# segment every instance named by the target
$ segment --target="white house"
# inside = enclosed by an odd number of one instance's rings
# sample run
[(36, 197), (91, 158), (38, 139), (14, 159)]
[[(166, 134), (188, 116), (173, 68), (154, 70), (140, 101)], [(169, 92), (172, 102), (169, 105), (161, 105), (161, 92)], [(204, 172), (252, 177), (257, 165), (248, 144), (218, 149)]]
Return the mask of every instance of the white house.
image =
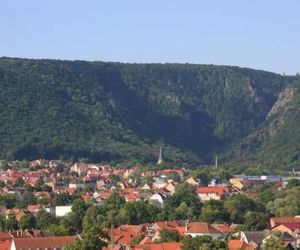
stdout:
[(159, 208), (163, 208), (164, 204), (164, 200), (166, 199), (166, 195), (165, 195), (161, 193), (156, 193), (152, 195), (149, 199), (149, 203), (150, 203), (158, 207)]
[(229, 195), (229, 190), (227, 187), (223, 186), (216, 186), (214, 187), (201, 187), (196, 189), (196, 192), (200, 200), (203, 202), (211, 200), (220, 200), (225, 197)]

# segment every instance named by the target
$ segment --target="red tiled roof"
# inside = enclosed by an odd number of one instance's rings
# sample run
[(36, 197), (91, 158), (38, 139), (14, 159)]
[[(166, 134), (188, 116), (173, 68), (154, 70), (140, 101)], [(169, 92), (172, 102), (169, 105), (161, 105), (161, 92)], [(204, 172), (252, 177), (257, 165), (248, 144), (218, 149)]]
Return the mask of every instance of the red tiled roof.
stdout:
[(72, 195), (76, 192), (76, 188), (67, 188), (66, 191), (68, 193), (71, 195)]
[(298, 217), (274, 217), (270, 219), (270, 224), (271, 228), (273, 228), (284, 223), (300, 223), (300, 217), (296, 216)]
[(86, 202), (93, 196), (89, 194), (85, 194), (81, 196), (84, 201)]
[(212, 224), (213, 227), (222, 232), (225, 233), (229, 234), (234, 232), (235, 231), (233, 227), (229, 225), (223, 224)]
[(133, 235), (124, 234), (126, 235), (121, 235), (117, 236), (114, 240), (116, 244), (117, 243), (123, 245), (129, 245), (133, 239), (134, 237), (131, 236)]
[(128, 201), (134, 201), (138, 200), (139, 196), (139, 193), (137, 189), (133, 188), (125, 188), (122, 190), (122, 194), (120, 195), (123, 195), (127, 202)]
[(131, 193), (129, 194), (124, 195), (125, 200), (128, 201), (134, 201), (138, 200), (138, 194)]
[(0, 241), (0, 249), (3, 250), (10, 250), (11, 248), (11, 240), (3, 240), (5, 241)]
[(13, 241), (16, 247), (16, 250), (27, 250), (46, 249), (44, 248), (50, 249), (59, 248), (61, 249), (67, 244), (75, 242), (76, 236), (61, 236), (59, 237), (49, 237), (29, 238), (15, 238)]
[(40, 209), (40, 205), (29, 205), (28, 204), (27, 209), (30, 213), (35, 213), (39, 211)]
[(7, 239), (11, 239), (14, 237), (10, 234), (5, 232), (0, 232), (0, 241), (7, 240)]
[(228, 243), (228, 249), (231, 250), (254, 250), (255, 248), (245, 242), (241, 240), (230, 240)]
[(216, 234), (223, 233), (212, 226), (205, 222), (191, 222), (188, 227), (188, 230), (185, 232), (188, 234)]
[(159, 230), (164, 229), (175, 229), (177, 227), (181, 227), (181, 225), (175, 220), (171, 221), (160, 221), (155, 223), (157, 226)]
[(134, 248), (136, 250), (179, 250), (181, 249), (180, 244), (181, 243), (173, 242), (169, 242), (165, 243), (151, 244), (146, 244), (142, 246), (139, 245)]
[(218, 196), (222, 196), (224, 194), (229, 192), (228, 188), (226, 187), (221, 187), (217, 186), (215, 187), (201, 187), (196, 189), (196, 193), (214, 193), (218, 195)]
[(114, 242), (119, 244), (126, 245), (130, 244), (133, 239), (139, 236), (143, 232), (144, 226), (142, 225), (121, 225), (120, 227), (113, 229), (113, 238)]
[(144, 226), (142, 225), (122, 225), (117, 228), (113, 229), (114, 234), (121, 235), (125, 234), (129, 234), (135, 237), (138, 237), (143, 230)]
[(102, 191), (100, 192), (100, 196), (102, 199), (106, 199), (110, 197), (111, 193), (110, 192)]

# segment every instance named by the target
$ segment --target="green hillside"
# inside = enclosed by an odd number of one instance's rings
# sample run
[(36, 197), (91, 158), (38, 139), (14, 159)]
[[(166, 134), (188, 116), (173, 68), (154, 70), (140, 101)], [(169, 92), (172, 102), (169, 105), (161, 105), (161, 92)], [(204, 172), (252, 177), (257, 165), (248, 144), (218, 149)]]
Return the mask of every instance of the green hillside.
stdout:
[[(287, 77), (268, 72), (227, 66), (179, 64), (129, 64), (75, 61), (18, 59), (12, 58), (0, 58), (0, 113), (1, 117), (0, 134), (0, 158), (7, 159), (59, 158), (76, 160), (82, 158), (87, 158), (92, 161), (155, 161), (159, 145), (164, 144), (166, 158), (171, 161), (194, 163), (210, 163), (215, 153), (231, 156), (223, 160), (233, 160), (235, 146), (266, 124), (267, 115), (276, 101), (278, 94), (294, 81), (296, 77)], [(256, 160), (266, 160), (270, 152), (279, 151), (288, 144), (281, 140), (278, 147), (273, 145), (263, 145), (263, 139), (251, 151), (244, 154), (246, 159), (255, 154)], [(299, 161), (299, 150), (292, 156), (285, 162), (289, 164)], [(291, 124), (299, 123), (299, 116), (295, 115), (293, 119), (288, 117)], [(287, 125), (284, 127), (290, 134), (295, 125)], [(255, 152), (258, 148), (264, 151)]]

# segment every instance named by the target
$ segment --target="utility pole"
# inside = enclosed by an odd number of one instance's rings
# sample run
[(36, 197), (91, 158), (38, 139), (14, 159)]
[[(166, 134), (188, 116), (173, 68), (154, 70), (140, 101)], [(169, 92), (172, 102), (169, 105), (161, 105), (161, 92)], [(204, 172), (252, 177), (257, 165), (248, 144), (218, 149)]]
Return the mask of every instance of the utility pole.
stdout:
[(110, 228), (111, 234), (110, 232), (111, 236), (111, 240), (110, 249), (112, 250), (114, 246), (114, 225), (112, 222), (111, 226), (111, 230)]

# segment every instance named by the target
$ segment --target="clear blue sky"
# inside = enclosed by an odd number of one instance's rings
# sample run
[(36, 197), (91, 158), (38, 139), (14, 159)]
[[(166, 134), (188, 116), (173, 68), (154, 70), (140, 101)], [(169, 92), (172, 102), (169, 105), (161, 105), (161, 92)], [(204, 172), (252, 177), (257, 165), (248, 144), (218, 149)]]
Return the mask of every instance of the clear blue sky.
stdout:
[(300, 0), (165, 0), (36, 0), (0, 0), (0, 56), (37, 58), (75, 59), (132, 62), (168, 62), (235, 65), (289, 74), (300, 72)]

